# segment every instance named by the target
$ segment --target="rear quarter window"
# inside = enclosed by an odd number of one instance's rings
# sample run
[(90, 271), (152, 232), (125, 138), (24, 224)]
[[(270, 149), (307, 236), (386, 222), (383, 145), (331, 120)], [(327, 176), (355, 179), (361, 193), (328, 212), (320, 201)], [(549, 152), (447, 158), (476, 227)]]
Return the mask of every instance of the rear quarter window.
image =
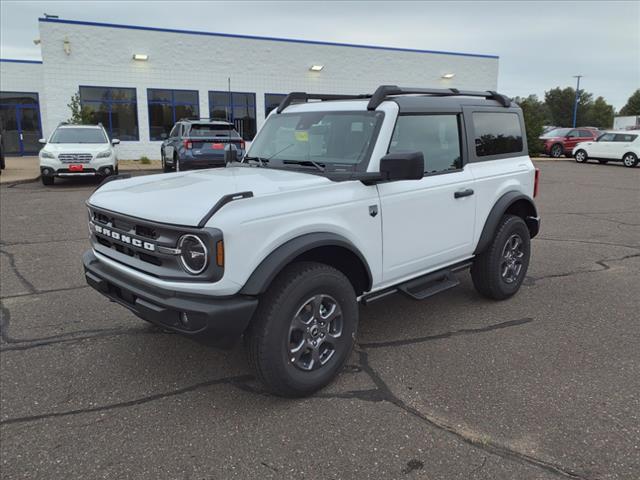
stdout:
[(619, 142), (625, 142), (625, 143), (629, 142), (633, 142), (638, 136), (639, 135), (627, 134), (616, 134), (615, 139), (614, 141)]
[(473, 112), (472, 117), (475, 139), (476, 157), (486, 157), (498, 155), (522, 153), (523, 149), (523, 137), (519, 115), (515, 113), (506, 112), (502, 113), (496, 112)]

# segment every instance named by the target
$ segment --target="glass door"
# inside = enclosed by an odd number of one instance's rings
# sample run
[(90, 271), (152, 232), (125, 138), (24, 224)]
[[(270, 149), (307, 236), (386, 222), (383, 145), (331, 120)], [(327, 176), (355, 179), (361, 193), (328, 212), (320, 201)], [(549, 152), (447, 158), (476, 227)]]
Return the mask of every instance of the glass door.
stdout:
[(8, 92), (0, 92), (0, 128), (6, 153), (16, 155), (35, 154), (41, 149), (38, 140), (42, 137), (38, 93)]

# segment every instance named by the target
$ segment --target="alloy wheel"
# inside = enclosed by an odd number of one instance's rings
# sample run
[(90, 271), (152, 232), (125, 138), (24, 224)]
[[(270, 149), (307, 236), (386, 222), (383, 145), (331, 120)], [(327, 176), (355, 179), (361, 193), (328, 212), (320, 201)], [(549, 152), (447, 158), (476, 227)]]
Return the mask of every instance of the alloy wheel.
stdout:
[(337, 344), (343, 333), (343, 319), (341, 307), (334, 298), (325, 294), (317, 294), (304, 302), (297, 310), (290, 324), (288, 343), (288, 351), (290, 362), (296, 367), (305, 371), (317, 370), (325, 365), (335, 356)]
[(500, 267), (501, 277), (505, 283), (510, 284), (518, 280), (518, 278), (522, 270), (524, 254), (523, 247), (523, 241), (519, 234), (512, 234), (505, 244), (502, 253)]
[(557, 158), (559, 158), (562, 154), (562, 147), (559, 145), (554, 145), (551, 150), (551, 153), (552, 157)]

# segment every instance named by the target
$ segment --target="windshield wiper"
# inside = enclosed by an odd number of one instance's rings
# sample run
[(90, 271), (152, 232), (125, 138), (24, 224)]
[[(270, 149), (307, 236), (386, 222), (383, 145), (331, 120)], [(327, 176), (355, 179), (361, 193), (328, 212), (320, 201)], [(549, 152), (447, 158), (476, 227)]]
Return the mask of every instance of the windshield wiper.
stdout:
[(306, 166), (312, 166), (318, 169), (319, 171), (324, 172), (325, 170), (325, 166), (316, 162), (312, 160), (284, 160), (283, 163), (286, 164), (294, 164)]
[(247, 161), (256, 161), (258, 162), (260, 167), (264, 167), (265, 166), (264, 164), (269, 162), (269, 159), (255, 156), (245, 156), (243, 160), (244, 163), (245, 159)]

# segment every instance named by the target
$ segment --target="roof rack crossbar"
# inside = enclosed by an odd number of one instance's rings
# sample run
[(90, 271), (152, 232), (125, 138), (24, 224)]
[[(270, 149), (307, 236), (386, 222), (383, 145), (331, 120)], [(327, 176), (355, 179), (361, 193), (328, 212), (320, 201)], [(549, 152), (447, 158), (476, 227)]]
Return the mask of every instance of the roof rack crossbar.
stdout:
[(370, 100), (367, 107), (368, 110), (374, 110), (389, 96), (400, 95), (423, 94), (435, 96), (468, 96), (481, 97), (498, 101), (503, 107), (509, 107), (512, 101), (506, 96), (493, 91), (482, 91), (460, 90), (455, 88), (441, 89), (407, 88), (403, 88), (391, 85), (384, 85), (377, 88)]
[(371, 98), (370, 94), (349, 95), (347, 94), (314, 94), (303, 92), (291, 92), (285, 97), (277, 108), (278, 115), (294, 101), (308, 102), (310, 100), (319, 100), (323, 101), (334, 100), (353, 100)]

